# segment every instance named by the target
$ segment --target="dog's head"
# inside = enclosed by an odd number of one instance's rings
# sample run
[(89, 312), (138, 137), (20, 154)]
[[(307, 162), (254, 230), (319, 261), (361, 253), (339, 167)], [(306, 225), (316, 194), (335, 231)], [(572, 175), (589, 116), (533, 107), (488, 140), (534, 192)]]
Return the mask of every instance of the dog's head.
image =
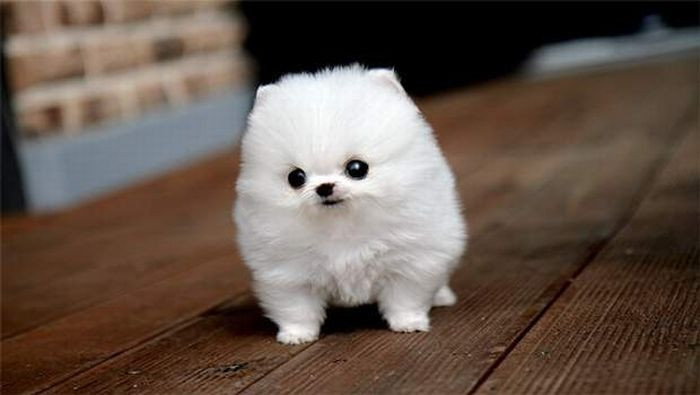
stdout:
[(276, 83), (259, 87), (242, 144), (242, 170), (238, 185), (238, 193), (270, 207), (298, 210), (316, 215), (340, 215), (369, 205), (387, 207), (400, 204), (415, 186), (420, 188), (421, 181), (430, 176), (431, 160), (438, 153), (435, 144), (427, 143), (433, 139), (432, 132), (414, 104), (404, 91), (393, 71), (384, 69), (367, 70), (357, 66), (329, 69), (315, 74), (301, 74), (286, 76)]

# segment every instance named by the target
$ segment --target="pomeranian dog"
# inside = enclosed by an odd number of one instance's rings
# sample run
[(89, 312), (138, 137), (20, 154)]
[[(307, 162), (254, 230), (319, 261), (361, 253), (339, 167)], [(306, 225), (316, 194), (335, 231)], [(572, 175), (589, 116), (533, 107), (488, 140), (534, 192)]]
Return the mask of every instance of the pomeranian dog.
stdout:
[(399, 332), (428, 331), (430, 327), (429, 314), (431, 307), (455, 304), (456, 297), (448, 285), (449, 276), (454, 270), (466, 245), (466, 230), (453, 175), (437, 143), (432, 130), (402, 87), (394, 71), (386, 69), (368, 69), (355, 65), (324, 70), (315, 74), (289, 74), (276, 83), (259, 87), (241, 145), (242, 159), (234, 214), (241, 253), (253, 276), (255, 292), (266, 315), (278, 325), (277, 341), (288, 344), (296, 344), (317, 340), (327, 305), (348, 306), (375, 303), (391, 330)]

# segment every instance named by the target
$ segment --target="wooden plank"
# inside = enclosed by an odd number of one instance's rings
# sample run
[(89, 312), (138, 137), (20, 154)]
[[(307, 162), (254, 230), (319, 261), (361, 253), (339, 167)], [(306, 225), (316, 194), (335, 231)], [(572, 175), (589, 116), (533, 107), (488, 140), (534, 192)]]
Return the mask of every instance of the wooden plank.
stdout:
[(562, 295), (479, 389), (480, 393), (700, 393), (700, 220), (700, 131), (695, 117), (693, 129), (681, 146), (679, 152), (654, 185), (652, 190), (630, 222)]
[[(324, 337), (312, 346), (283, 347), (273, 342), (274, 328), (262, 318), (249, 300), (232, 304), (158, 340), (147, 343), (51, 389), (55, 392), (81, 390), (86, 392), (138, 390), (148, 392), (188, 391), (229, 392), (251, 385), (252, 391), (277, 391), (284, 388), (313, 391), (344, 391), (377, 392), (382, 390), (461, 391), (473, 385), (555, 295), (571, 275), (615, 229), (679, 131), (671, 126), (686, 108), (695, 88), (687, 85), (692, 66), (669, 66), (637, 74), (614, 92), (621, 105), (613, 108), (604, 121), (583, 122), (575, 117), (556, 123), (556, 138), (539, 135), (540, 142), (554, 141), (541, 152), (526, 144), (510, 154), (523, 161), (510, 160), (515, 179), (502, 207), (485, 205), (485, 213), (476, 212), (471, 218), (481, 224), (467, 264), (455, 280), (462, 299), (458, 307), (434, 311), (434, 330), (428, 335), (397, 335), (388, 332), (371, 308), (332, 313)], [(611, 79), (603, 78), (593, 85), (571, 86), (589, 93), (590, 100), (607, 91)], [(601, 99), (581, 105), (583, 114), (596, 114)], [(447, 134), (448, 146), (469, 143), (461, 134)], [(528, 176), (540, 182), (527, 183), (527, 164), (537, 164)], [(463, 184), (462, 194), (469, 203), (472, 191)], [(607, 127), (619, 128), (612, 135)]]
[(40, 390), (77, 372), (91, 367), (116, 354), (200, 314), (230, 296), (233, 290), (244, 289), (248, 281), (247, 272), (236, 269), (234, 256), (225, 257), (202, 263), (198, 266), (120, 296), (111, 300), (57, 320), (2, 342), (2, 393), (20, 393)]
[(234, 254), (233, 229), (229, 213), (233, 195), (232, 186), (236, 157), (230, 152), (224, 156), (153, 182), (140, 186), (107, 200), (108, 205), (94, 203), (71, 213), (44, 218), (29, 218), (21, 227), (14, 221), (16, 231), (10, 231), (11, 235), (3, 234), (2, 263), (2, 334), (5, 338), (100, 302), (126, 291), (157, 281), (197, 265), (200, 261)]
[[(39, 389), (107, 358), (215, 306), (231, 295), (247, 288), (247, 274), (235, 252), (230, 212), (236, 157), (232, 152), (63, 214), (36, 218), (14, 219), (2, 225), (10, 228), (8, 240), (3, 232), (3, 335), (22, 335), (2, 341), (3, 392), (20, 392)], [(43, 323), (42, 327), (29, 332), (23, 332)]]

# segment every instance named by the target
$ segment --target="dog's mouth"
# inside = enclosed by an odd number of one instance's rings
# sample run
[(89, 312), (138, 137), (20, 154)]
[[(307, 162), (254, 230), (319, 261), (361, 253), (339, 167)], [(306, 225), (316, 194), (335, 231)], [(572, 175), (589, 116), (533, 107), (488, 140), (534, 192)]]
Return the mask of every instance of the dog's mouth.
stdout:
[(328, 200), (323, 200), (321, 203), (325, 206), (333, 206), (342, 203), (343, 201), (342, 199), (334, 200), (326, 199)]

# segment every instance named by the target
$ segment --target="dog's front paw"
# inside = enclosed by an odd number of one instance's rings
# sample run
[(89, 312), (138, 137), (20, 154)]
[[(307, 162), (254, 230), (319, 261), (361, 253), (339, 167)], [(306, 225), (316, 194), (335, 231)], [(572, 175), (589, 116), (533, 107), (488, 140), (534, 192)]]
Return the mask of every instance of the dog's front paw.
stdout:
[(387, 317), (388, 322), (391, 330), (397, 332), (414, 332), (418, 331), (422, 332), (426, 332), (430, 330), (430, 322), (427, 313), (419, 312), (405, 312), (393, 314)]
[(317, 340), (319, 335), (319, 329), (317, 328), (308, 327), (293, 325), (295, 326), (283, 326), (278, 332), (276, 338), (278, 342), (290, 345), (295, 345), (309, 342)]

